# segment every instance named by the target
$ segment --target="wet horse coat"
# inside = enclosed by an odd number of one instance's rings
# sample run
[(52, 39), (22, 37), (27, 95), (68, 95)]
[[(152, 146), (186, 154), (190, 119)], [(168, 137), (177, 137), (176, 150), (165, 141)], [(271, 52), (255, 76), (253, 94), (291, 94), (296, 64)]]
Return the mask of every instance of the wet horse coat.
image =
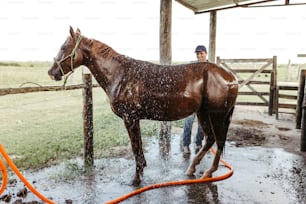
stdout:
[(93, 39), (89, 39), (81, 35), (79, 29), (75, 32), (70, 27), (70, 35), (62, 46), (53, 64), (49, 69), (48, 73), (52, 79), (61, 80), (62, 76), (72, 71), (81, 65), (85, 65), (91, 72), (99, 84), (104, 90), (109, 98), (110, 105), (113, 112), (123, 120), (129, 135), (136, 162), (136, 171), (134, 179), (134, 183), (139, 183), (146, 163), (142, 147), (139, 121), (142, 119), (148, 119), (162, 121), (172, 121), (184, 118), (196, 112), (200, 124), (205, 133), (206, 143), (196, 156), (188, 169), (186, 173), (189, 175), (194, 174), (196, 165), (200, 162), (202, 158), (212, 145), (216, 142), (218, 149), (212, 167), (204, 173), (203, 177), (211, 177), (213, 172), (217, 170), (219, 161), (225, 142), (238, 91), (238, 85), (237, 80), (233, 73), (212, 63), (202, 62), (171, 66), (159, 65), (144, 61), (137, 60), (120, 54), (105, 44)]

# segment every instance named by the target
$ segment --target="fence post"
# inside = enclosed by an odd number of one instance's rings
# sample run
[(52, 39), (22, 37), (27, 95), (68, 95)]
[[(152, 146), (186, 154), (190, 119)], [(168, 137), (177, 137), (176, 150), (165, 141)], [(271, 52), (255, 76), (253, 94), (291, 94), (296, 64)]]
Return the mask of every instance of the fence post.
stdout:
[[(300, 150), (304, 152), (305, 150), (306, 152), (306, 91), (304, 86), (304, 91), (302, 112), (302, 122), (301, 139)], [(304, 82), (305, 84), (305, 79)]]
[(277, 93), (276, 95), (277, 79), (277, 56), (273, 56), (272, 61), (272, 70), (271, 74), (270, 89), (269, 103), (269, 107), (268, 109), (269, 115), (273, 115), (271, 114), (276, 113), (276, 109), (279, 107), (276, 107), (276, 99)]
[(298, 94), (296, 110), (296, 129), (301, 129), (302, 113), (303, 110), (302, 109), (304, 93), (305, 85), (305, 78), (306, 70), (301, 70), (300, 72), (299, 85), (298, 90)]
[(83, 90), (83, 120), (84, 140), (84, 162), (85, 166), (93, 166), (94, 161), (93, 156), (93, 111), (92, 90), (92, 79), (91, 74), (83, 74), (83, 81), (85, 86)]

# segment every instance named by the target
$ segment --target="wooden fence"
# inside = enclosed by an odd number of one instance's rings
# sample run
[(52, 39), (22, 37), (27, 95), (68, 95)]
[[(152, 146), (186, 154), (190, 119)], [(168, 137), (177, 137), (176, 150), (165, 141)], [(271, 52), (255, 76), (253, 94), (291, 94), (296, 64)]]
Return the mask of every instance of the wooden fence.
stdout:
[[(296, 128), (301, 129), (301, 139), (300, 150), (306, 152), (306, 80), (306, 70), (301, 70), (299, 76), (300, 74), (299, 84), (291, 84), (287, 83), (277, 84), (277, 58), (275, 55), (273, 58), (261, 59), (222, 59), (219, 57), (217, 57), (217, 64), (218, 64), (232, 71), (237, 75), (239, 82), (240, 91), (239, 92), (237, 104), (244, 105), (248, 105), (269, 106), (269, 115), (272, 115), (272, 113), (276, 113), (276, 117), (278, 120), (279, 109), (292, 109), (296, 110)], [(253, 101), (247, 100), (249, 101), (243, 102), (239, 101), (239, 97), (244, 95), (254, 95), (261, 99), (261, 102)], [(255, 87), (255, 85), (260, 85), (262, 90), (262, 86), (268, 86), (269, 92), (262, 91), (258, 91)], [(265, 80), (259, 80), (259, 74), (265, 74), (265, 76), (269, 75), (269, 81)], [(250, 62), (254, 67), (254, 64), (261, 63), (261, 67), (254, 69), (250, 68)], [(251, 91), (241, 91), (241, 88), (246, 86)], [(280, 103), (280, 99), (286, 99), (287, 102), (281, 102)], [(294, 91), (296, 94), (289, 94), (288, 91)], [(237, 63), (240, 68), (234, 68)], [(292, 99), (293, 103), (291, 103), (287, 101)], [(250, 74), (247, 77), (246, 73)], [(266, 99), (268, 95), (269, 99)]]
[[(237, 75), (239, 82), (239, 90), (240, 88), (237, 104), (240, 105), (268, 106), (269, 115), (272, 115), (272, 113), (276, 112), (276, 101), (277, 79), (277, 57), (273, 56), (272, 58), (250, 59), (222, 59), (219, 57), (217, 57), (217, 64), (226, 68), (232, 71)], [(243, 96), (256, 96), (252, 101), (249, 97), (247, 101), (238, 100)]]
[[(10, 88), (1, 88), (0, 91), (0, 96), (11, 94), (29, 93), (33, 92), (52, 91), (53, 91), (72, 90), (77, 89), (85, 88), (85, 84), (78, 84), (78, 85), (60, 86), (46, 86), (28, 87)], [(94, 84), (93, 83), (92, 87), (97, 87), (100, 85)]]
[(92, 92), (92, 87), (98, 87), (99, 85), (92, 83), (92, 78), (91, 74), (83, 74), (83, 84), (64, 86), (44, 86), (32, 87), (10, 88), (4, 88), (0, 89), (0, 96), (11, 94), (29, 93), (33, 92), (52, 91), (57, 91), (70, 90), (79, 89), (83, 88), (83, 123), (84, 143), (84, 151), (83, 155), (84, 161), (85, 166), (93, 166), (94, 157), (93, 152), (93, 115)]
[[(279, 113), (288, 113), (295, 114), (295, 112), (297, 108), (297, 99), (298, 85), (297, 83), (279, 82), (278, 83), (276, 93), (276, 119), (279, 119)], [(294, 110), (292, 111), (290, 113), (290, 110)]]

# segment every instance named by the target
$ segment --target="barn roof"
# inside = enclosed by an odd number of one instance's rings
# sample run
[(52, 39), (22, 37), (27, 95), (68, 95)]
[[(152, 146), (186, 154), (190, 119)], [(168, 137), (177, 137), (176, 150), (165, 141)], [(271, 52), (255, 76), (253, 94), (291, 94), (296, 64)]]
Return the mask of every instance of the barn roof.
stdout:
[(239, 7), (243, 7), (274, 6), (295, 5), (305, 4), (305, 2), (303, 3), (299, 3), (298, 1), (294, 0), (175, 0), (180, 3), (184, 6), (190, 9), (196, 13), (194, 14), (204, 13), (212, 11), (220, 10)]

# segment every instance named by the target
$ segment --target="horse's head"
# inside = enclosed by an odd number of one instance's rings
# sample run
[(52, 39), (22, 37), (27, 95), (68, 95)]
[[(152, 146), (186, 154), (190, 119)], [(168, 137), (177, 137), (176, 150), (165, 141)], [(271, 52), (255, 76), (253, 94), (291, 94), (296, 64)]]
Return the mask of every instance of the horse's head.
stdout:
[(62, 46), (60, 50), (55, 58), (53, 63), (48, 71), (49, 76), (54, 80), (58, 80), (57, 81), (61, 80), (64, 75), (70, 72), (73, 72), (73, 70), (81, 65), (83, 60), (83, 56), (81, 52), (80, 45), (82, 38), (80, 30), (78, 28), (75, 33), (72, 27), (70, 27), (70, 35)]

